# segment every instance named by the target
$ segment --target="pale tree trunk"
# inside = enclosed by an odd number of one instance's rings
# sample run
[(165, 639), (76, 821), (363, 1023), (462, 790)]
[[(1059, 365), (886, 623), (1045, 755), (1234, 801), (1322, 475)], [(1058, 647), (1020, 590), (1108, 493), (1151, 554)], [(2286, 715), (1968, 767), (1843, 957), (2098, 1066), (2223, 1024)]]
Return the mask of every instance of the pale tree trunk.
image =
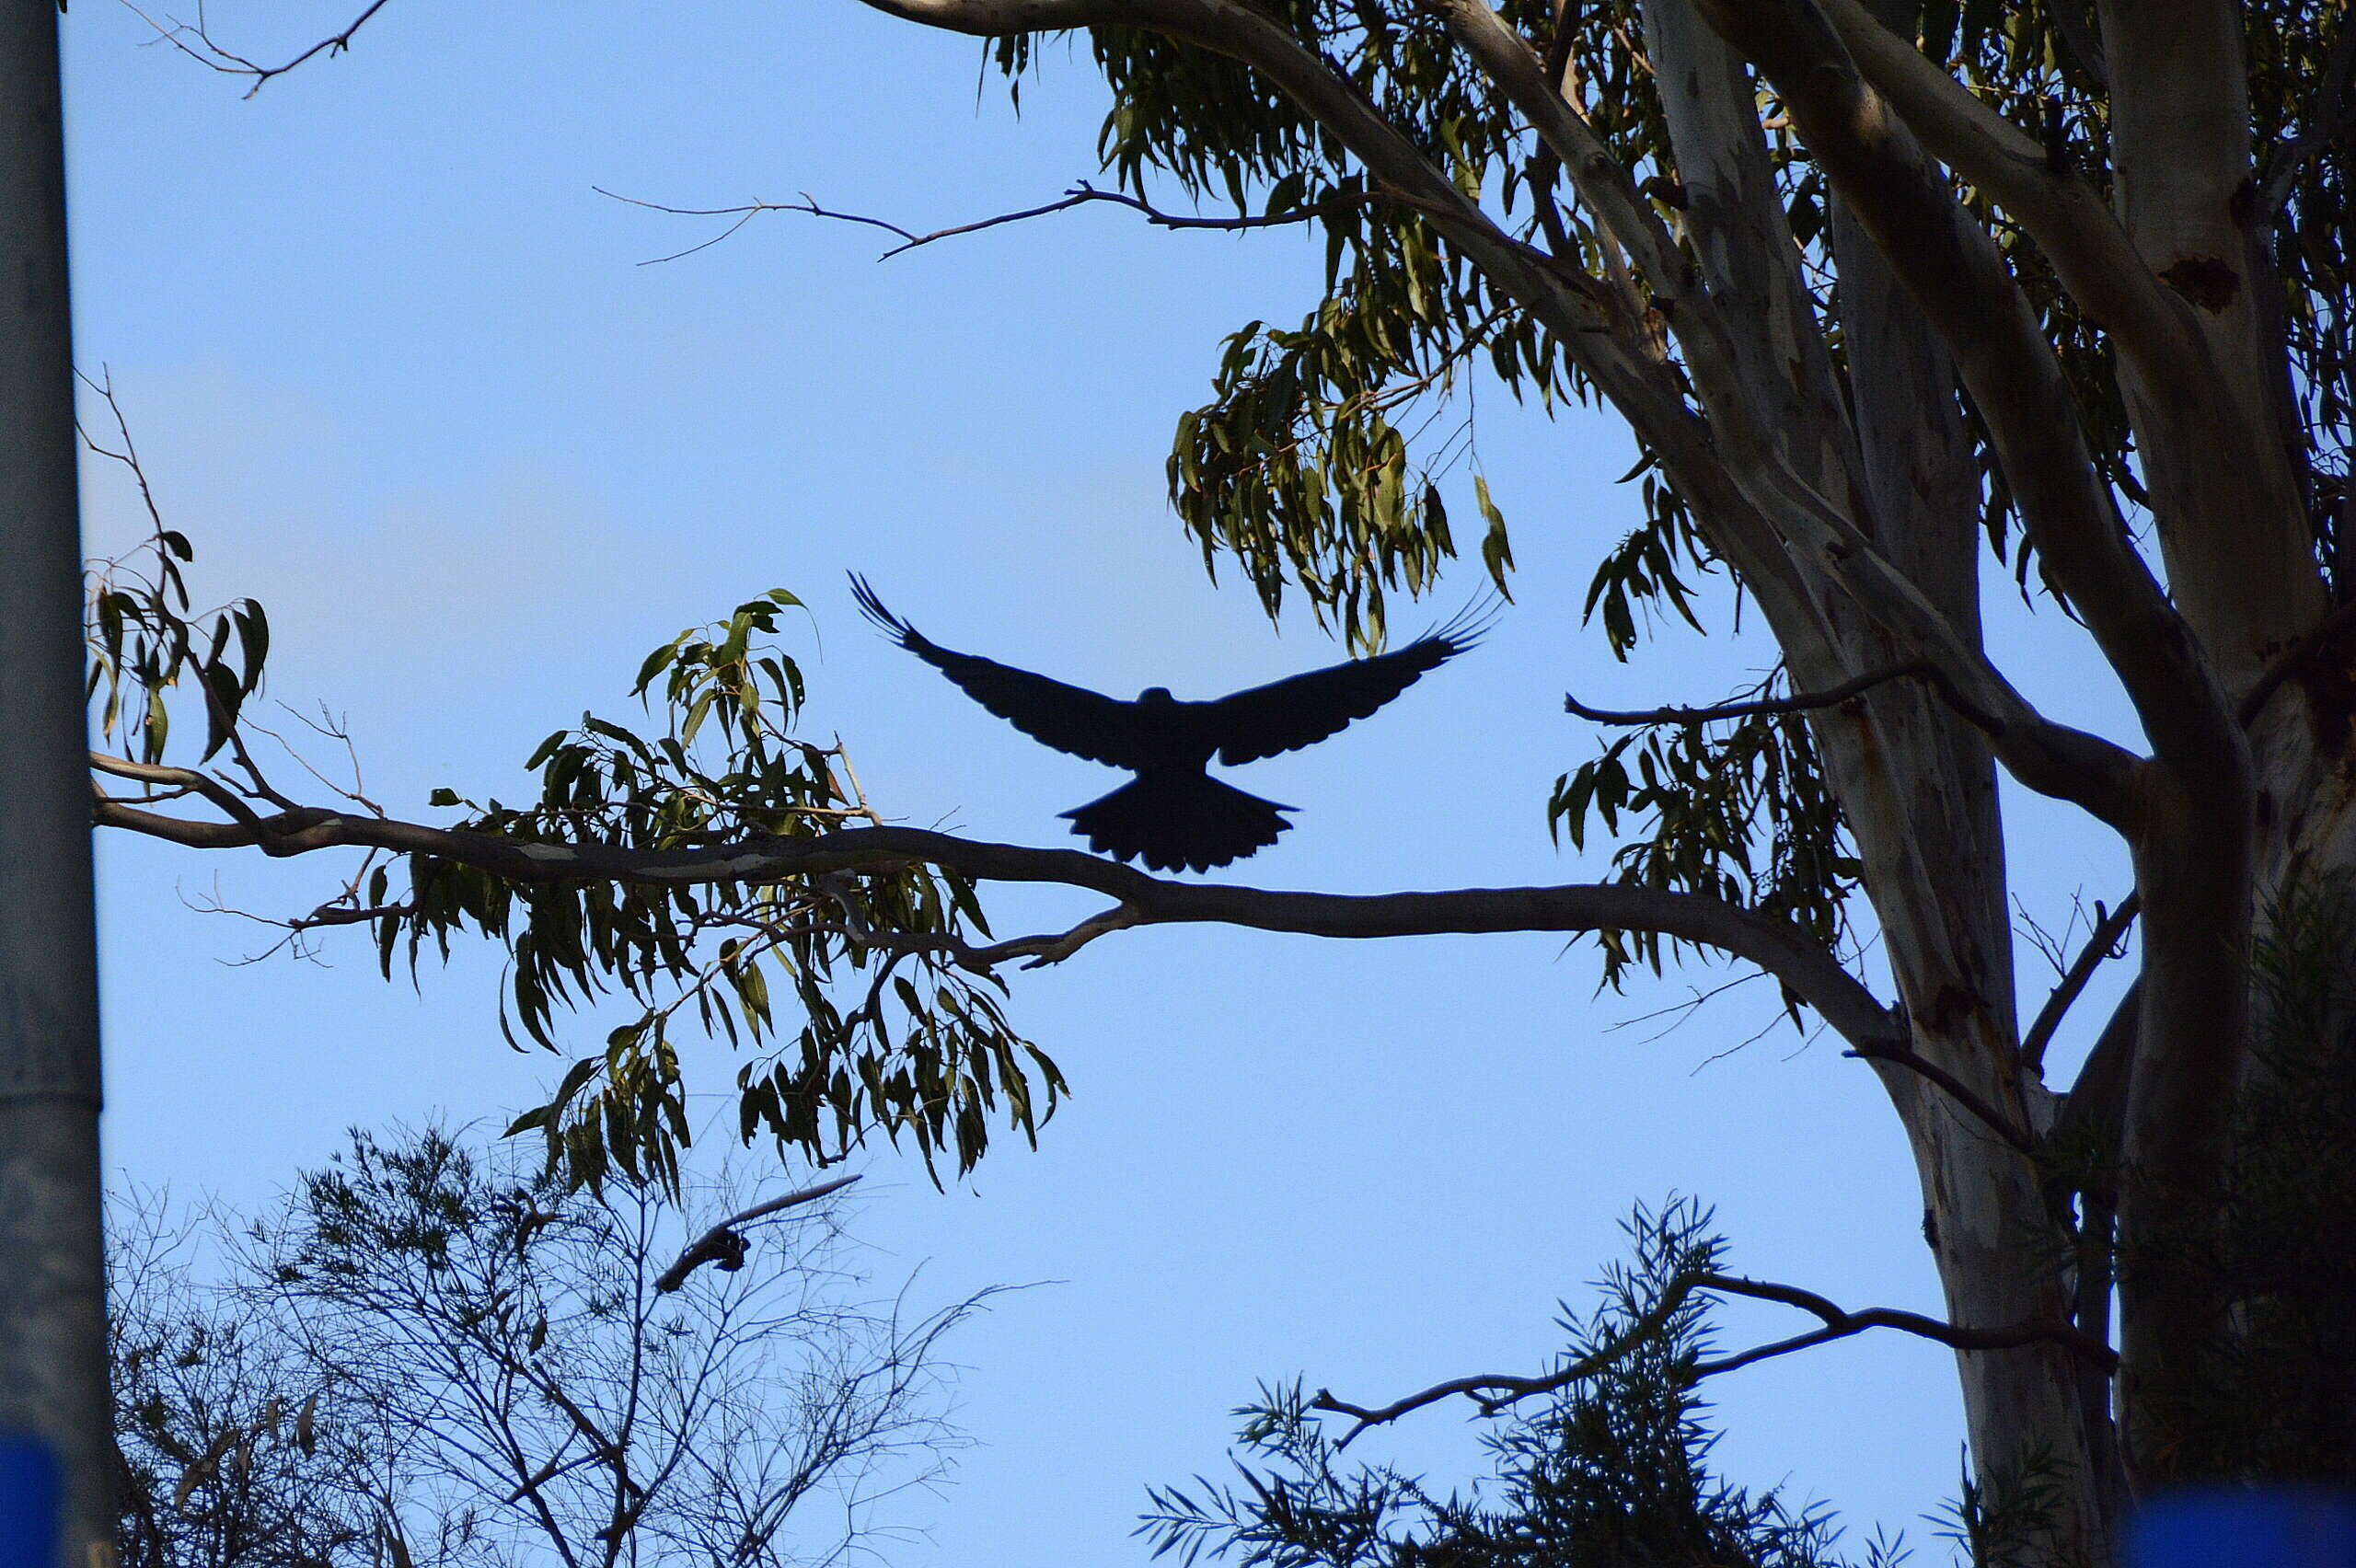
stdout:
[[(1860, 429), (1851, 432), (1772, 178), (1749, 71), (1680, 0), (1653, 0), (1646, 36), (1661, 88), (1694, 248), (1741, 346), (1750, 400), (1786, 438), (1784, 460), (1846, 509), (1971, 647), (1979, 646), (1980, 498), (1948, 356), (1845, 208), (1835, 218), (1850, 398)], [(1907, 685), (1880, 689), (1855, 713), (1821, 715), (1816, 732), (1859, 849), (1887, 951), (1911, 1025), (1910, 1049), (1960, 1078), (2026, 1133), (2032, 1124), (2019, 1073), (2002, 826), (1989, 748), (1932, 695)], [(1936, 1262), (1951, 1321), (1990, 1323), (2067, 1319), (2070, 1303), (2059, 1271), (2020, 1262), (2062, 1256), (2066, 1246), (2030, 1159), (1909, 1067), (1882, 1062), (1877, 1066), (1905, 1128), (1923, 1187), (1924, 1233)], [(1983, 1479), (1998, 1488), (2038, 1459), (2065, 1474), (2092, 1474), (2104, 1468), (2103, 1433), (2089, 1433), (2070, 1352), (2031, 1347), (1957, 1353), (1970, 1447)], [(1864, 612), (1828, 585), (1821, 591), (1841, 642), (1836, 665), (1849, 671), (1893, 663), (1897, 651)], [(2058, 1521), (2058, 1543), (2099, 1542), (2108, 1531), (2095, 1496)], [(1795, 669), (1800, 686), (1829, 686), (1831, 671)]]

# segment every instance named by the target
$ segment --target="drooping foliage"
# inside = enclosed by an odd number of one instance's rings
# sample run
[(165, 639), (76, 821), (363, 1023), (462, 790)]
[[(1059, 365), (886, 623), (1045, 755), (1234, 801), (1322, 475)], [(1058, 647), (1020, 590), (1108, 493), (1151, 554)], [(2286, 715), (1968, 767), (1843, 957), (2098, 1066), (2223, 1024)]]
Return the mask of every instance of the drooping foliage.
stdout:
[[(290, 928), (296, 939), (321, 926), (371, 925), (386, 974), (444, 956), (465, 937), (490, 939), (509, 959), (502, 1021), (512, 1043), (566, 1050), (569, 1018), (618, 1000), (634, 1013), (570, 1067), (549, 1102), (519, 1118), (511, 1131), (538, 1131), (572, 1181), (596, 1182), (610, 1170), (668, 1181), (691, 1134), (677, 1032), (683, 1019), (747, 1054), (737, 1074), (739, 1131), (824, 1164), (877, 1133), (963, 1171), (983, 1154), (995, 1124), (1032, 1136), (1066, 1086), (1057, 1066), (1009, 1024), (998, 975), (954, 961), (987, 922), (969, 880), (915, 863), (780, 881), (514, 880), (426, 854), (370, 853), (339, 896)], [(716, 627), (685, 631), (647, 656), (633, 690), (653, 723), (635, 728), (592, 715), (548, 738), (528, 758), (537, 798), (522, 806), (435, 790), (432, 804), (458, 811), (456, 830), (516, 844), (681, 852), (815, 835), (849, 823), (877, 822), (841, 749), (797, 737), (803, 677), (777, 642), (780, 617), (799, 602), (780, 590), (746, 603)], [(210, 723), (200, 762), (227, 748), (233, 764), (208, 776), (201, 792), (267, 842), (318, 821), (271, 785), (248, 700), (261, 687), (269, 637), (263, 611), (248, 600), (196, 615), (184, 579), (189, 542), (161, 526), (144, 546), (93, 572), (90, 641), (97, 732), (151, 765), (166, 761), (176, 692), (203, 702)], [(355, 789), (346, 795), (352, 814), (385, 814)], [(185, 781), (145, 799), (190, 794)]]
[[(1054, 1063), (1013, 1032), (1003, 1012), (1004, 981), (954, 965), (946, 942), (988, 928), (969, 880), (919, 866), (768, 882), (670, 886), (590, 882), (525, 886), (451, 862), (412, 859), (409, 895), (375, 925), (386, 966), (468, 930), (502, 941), (511, 955), (509, 1019), (533, 1043), (557, 1048), (558, 1009), (616, 990), (641, 1010), (609, 1034), (605, 1053), (576, 1061), (549, 1104), (520, 1118), (513, 1131), (540, 1128), (576, 1176), (594, 1180), (610, 1157), (634, 1174), (642, 1154), (662, 1172), (690, 1135), (673, 1025), (690, 1010), (702, 1031), (756, 1051), (789, 1030), (791, 1043), (748, 1061), (738, 1071), (740, 1131), (828, 1161), (877, 1130), (908, 1138), (929, 1166), (945, 1153), (962, 1171), (981, 1156), (994, 1114), (1029, 1136), (1064, 1086)], [(779, 612), (800, 602), (780, 590), (746, 604), (716, 628), (687, 630), (647, 656), (633, 691), (662, 728), (649, 735), (594, 716), (545, 740), (525, 765), (540, 774), (540, 800), (520, 809), (437, 793), (434, 804), (466, 808), (459, 828), (519, 843), (595, 844), (680, 850), (818, 834), (854, 820), (880, 821), (859, 795), (841, 750), (795, 738), (803, 683), (794, 662), (773, 645)], [(780, 1024), (773, 983), (792, 997)], [(388, 894), (388, 882), (371, 885), (372, 905)]]

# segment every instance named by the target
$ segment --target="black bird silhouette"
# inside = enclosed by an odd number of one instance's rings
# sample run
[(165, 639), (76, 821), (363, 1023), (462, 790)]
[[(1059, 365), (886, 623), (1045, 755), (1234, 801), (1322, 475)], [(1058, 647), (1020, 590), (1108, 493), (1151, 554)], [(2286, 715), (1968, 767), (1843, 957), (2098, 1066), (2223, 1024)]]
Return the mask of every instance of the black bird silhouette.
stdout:
[(1291, 825), (1279, 813), (1296, 810), (1242, 791), (1207, 777), (1209, 760), (1235, 767), (1313, 744), (1375, 712), (1427, 672), (1474, 645), (1486, 628), (1488, 607), (1478, 604), (1415, 641), (1384, 655), (1342, 663), (1208, 701), (1182, 701), (1159, 686), (1126, 701), (935, 644), (885, 607), (864, 579), (852, 575), (853, 589), (862, 611), (893, 640), (938, 669), (985, 709), (1054, 749), (1137, 773), (1135, 781), (1064, 814), (1095, 851), (1163, 870), (1207, 870), (1229, 864), (1275, 842)]

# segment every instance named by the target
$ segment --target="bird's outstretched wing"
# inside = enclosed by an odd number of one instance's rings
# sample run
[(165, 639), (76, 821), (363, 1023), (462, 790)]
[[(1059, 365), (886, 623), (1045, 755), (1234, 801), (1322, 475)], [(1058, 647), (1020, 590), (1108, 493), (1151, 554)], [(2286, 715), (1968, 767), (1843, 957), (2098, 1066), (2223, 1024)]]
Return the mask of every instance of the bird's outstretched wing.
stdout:
[(850, 579), (860, 607), (890, 639), (938, 669), (982, 707), (1048, 746), (1099, 763), (1133, 769), (1145, 766), (1147, 748), (1134, 704), (979, 657), (941, 648), (888, 610), (863, 579), (854, 574)]
[(1317, 743), (1382, 707), (1433, 668), (1475, 645), (1494, 617), (1494, 604), (1478, 602), (1447, 623), (1404, 647), (1380, 656), (1351, 662), (1248, 689), (1207, 705), (1200, 721), (1218, 745), (1218, 761), (1227, 766), (1241, 765)]

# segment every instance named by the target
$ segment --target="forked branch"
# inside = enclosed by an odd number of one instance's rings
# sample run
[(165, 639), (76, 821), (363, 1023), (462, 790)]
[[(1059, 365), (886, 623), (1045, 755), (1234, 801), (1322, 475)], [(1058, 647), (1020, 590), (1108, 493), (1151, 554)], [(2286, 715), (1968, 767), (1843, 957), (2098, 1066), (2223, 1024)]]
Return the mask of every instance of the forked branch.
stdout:
[(1351, 1417), (1355, 1424), (1345, 1443), (1361, 1432), (1454, 1397), (1469, 1398), (1485, 1416), (1529, 1398), (1555, 1392), (1604, 1372), (1658, 1334), (1696, 1292), (1776, 1302), (1810, 1313), (1821, 1320), (1816, 1330), (1727, 1356), (1694, 1361), (1684, 1372), (1686, 1384), (1877, 1328), (1893, 1329), (1965, 1351), (1997, 1351), (2043, 1343), (2063, 1346), (2106, 1370), (2117, 1366), (2117, 1355), (2107, 1344), (2063, 1321), (2043, 1320), (1989, 1329), (1961, 1327), (1912, 1312), (1882, 1307), (1848, 1311), (1819, 1294), (1796, 1286), (1698, 1270), (1677, 1276), (1636, 1322), (1600, 1350), (1546, 1376), (1476, 1375), (1445, 1381), (1378, 1408), (1345, 1402), (1322, 1389), (1309, 1408)]
[(338, 32), (318, 41), (283, 63), (267, 66), (222, 46), (208, 32), (199, 6), (199, 21), (191, 25), (167, 17), (158, 19), (130, 0), (121, 2), (156, 31), (157, 38), (212, 70), (226, 75), (250, 76), (253, 83), (244, 96), (250, 98), (273, 77), (286, 74), (321, 54), (332, 55), (348, 51), (356, 33), (381, 11), (389, 0), (371, 0), (353, 20)]

